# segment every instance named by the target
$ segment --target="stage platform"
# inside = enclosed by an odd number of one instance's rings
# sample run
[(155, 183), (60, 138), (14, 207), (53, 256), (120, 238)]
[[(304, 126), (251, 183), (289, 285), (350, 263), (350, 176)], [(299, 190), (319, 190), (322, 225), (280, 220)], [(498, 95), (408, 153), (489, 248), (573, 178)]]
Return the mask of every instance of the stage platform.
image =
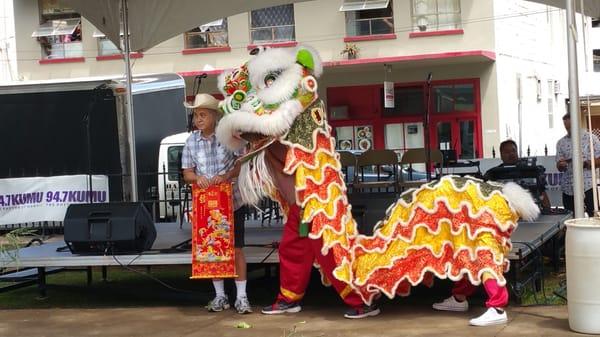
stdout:
[[(34, 246), (20, 249), (18, 261), (0, 259), (0, 264), (5, 268), (37, 268), (37, 281), (41, 294), (45, 295), (45, 277), (48, 271), (55, 268), (76, 268), (88, 270), (88, 278), (91, 283), (91, 267), (130, 266), (187, 265), (191, 264), (191, 251), (182, 251), (171, 248), (191, 238), (191, 226), (187, 223), (183, 223), (180, 228), (180, 223), (156, 223), (157, 238), (153, 245), (152, 250), (139, 254), (123, 255), (79, 255), (73, 254), (67, 249), (58, 249), (66, 246), (64, 241), (47, 242), (39, 246)], [(539, 270), (535, 264), (527, 263), (530, 255), (547, 242), (553, 240), (564, 226), (564, 221), (571, 217), (570, 213), (565, 215), (542, 215), (536, 222), (522, 222), (512, 235), (513, 249), (509, 255), (512, 265), (512, 276), (517, 295), (524, 286), (540, 277)], [(280, 223), (276, 223), (271, 227), (261, 227), (259, 223), (249, 222), (246, 226), (246, 246), (244, 250), (248, 264), (275, 264), (279, 262), (277, 249), (269, 246), (275, 242), (279, 242), (283, 228)], [(558, 259), (558, 246), (554, 258), (556, 264)], [(531, 266), (535, 268), (530, 272), (525, 271)]]
[[(70, 267), (112, 266), (122, 265), (158, 265), (191, 264), (191, 251), (171, 249), (173, 247), (191, 238), (191, 227), (189, 223), (183, 223), (180, 228), (180, 223), (156, 223), (157, 237), (151, 250), (140, 254), (122, 255), (80, 255), (72, 254), (68, 249), (59, 251), (56, 250), (66, 246), (65, 241), (48, 242), (41, 245), (20, 249), (18, 261), (4, 261), (0, 258), (0, 263), (6, 268)], [(263, 227), (249, 226), (246, 230), (246, 244), (252, 246), (243, 248), (248, 263), (278, 263), (278, 257), (276, 252), (271, 254), (272, 248), (255, 246), (260, 245), (266, 246), (280, 239), (282, 227)]]
[(539, 218), (532, 222), (520, 222), (518, 227), (511, 237), (513, 247), (508, 259), (513, 260), (521, 258), (530, 254), (533, 250), (537, 249), (557, 234), (560, 230), (564, 228), (564, 221), (568, 219), (572, 218), (572, 213), (567, 214), (547, 215), (541, 215)]
[(546, 215), (542, 215), (533, 222), (521, 222), (511, 237), (513, 246), (511, 251), (508, 256), (511, 263), (509, 272), (507, 277), (512, 295), (517, 304), (521, 304), (521, 298), (527, 286), (531, 285), (534, 290), (540, 290), (541, 286), (541, 281), (544, 276), (544, 254), (551, 257), (554, 271), (559, 271), (561, 253), (564, 249), (564, 237), (563, 232), (565, 220), (572, 218), (572, 213), (566, 214)]

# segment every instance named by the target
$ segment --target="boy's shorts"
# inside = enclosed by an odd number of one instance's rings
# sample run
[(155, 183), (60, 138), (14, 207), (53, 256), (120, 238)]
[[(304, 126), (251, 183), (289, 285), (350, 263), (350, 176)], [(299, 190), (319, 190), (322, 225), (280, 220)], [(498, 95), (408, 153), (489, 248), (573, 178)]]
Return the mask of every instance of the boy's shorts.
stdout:
[(246, 211), (246, 207), (242, 205), (238, 210), (234, 211), (234, 248), (240, 248), (244, 247), (245, 243), (245, 227), (244, 227)]

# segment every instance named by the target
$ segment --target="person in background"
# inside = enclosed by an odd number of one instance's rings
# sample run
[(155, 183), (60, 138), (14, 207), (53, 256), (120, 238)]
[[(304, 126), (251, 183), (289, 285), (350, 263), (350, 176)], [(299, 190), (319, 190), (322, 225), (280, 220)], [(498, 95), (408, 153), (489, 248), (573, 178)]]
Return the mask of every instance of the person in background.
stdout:
[(81, 33), (81, 24), (78, 24), (75, 29), (73, 33), (70, 38), (71, 42), (81, 41), (82, 38)]
[[(196, 94), (194, 104), (183, 103), (188, 108), (193, 109), (193, 122), (195, 129), (188, 138), (182, 152), (182, 165), (184, 181), (190, 184), (196, 184), (201, 188), (206, 188), (210, 186), (233, 180), (239, 173), (239, 165), (235, 164), (236, 156), (217, 141), (215, 134), (216, 125), (222, 114), (218, 108), (218, 100), (208, 94)], [(244, 244), (244, 210), (241, 200), (238, 185), (233, 183), (234, 201), (234, 226), (235, 260), (236, 271), (238, 276), (235, 280), (237, 296), (234, 306), (238, 313), (242, 314), (251, 313), (252, 309), (246, 294), (246, 262), (242, 248)], [(224, 291), (224, 279), (213, 279), (216, 296), (207, 306), (208, 311), (219, 312), (229, 308), (229, 301)]]
[[(512, 165), (517, 165), (519, 160), (518, 149), (516, 142), (511, 139), (503, 141), (500, 145), (500, 155), (502, 163), (496, 167), (502, 167)], [(546, 210), (550, 210), (551, 204), (548, 196), (546, 192), (546, 180), (544, 172), (542, 172), (538, 178), (539, 185), (538, 189), (540, 193), (541, 204), (542, 208)], [(484, 176), (485, 180), (489, 180), (490, 176), (490, 170), (488, 170)]]
[[(568, 134), (557, 141), (556, 148), (556, 166), (559, 171), (563, 173), (560, 182), (564, 207), (570, 211), (574, 211), (573, 171), (572, 156), (571, 123), (569, 112), (563, 116), (563, 123)], [(587, 130), (581, 129), (580, 134), (580, 144), (582, 153), (583, 165), (584, 198), (585, 212), (592, 218), (594, 210), (593, 197), (593, 189), (591, 166), (591, 160), (594, 160), (596, 168), (600, 167), (600, 142), (597, 136), (590, 134)], [(594, 152), (593, 159), (590, 151), (590, 137), (592, 137)]]
[[(482, 284), (487, 295), (487, 299), (485, 305), (488, 310), (478, 317), (471, 319), (468, 324), (475, 326), (485, 326), (503, 324), (508, 321), (505, 308), (508, 304), (509, 296), (506, 286), (501, 285), (486, 272), (482, 276), (483, 281)], [(454, 283), (451, 292), (451, 296), (438, 303), (432, 305), (433, 309), (440, 311), (466, 312), (469, 308), (468, 297), (472, 296), (477, 290), (477, 286), (474, 285), (465, 277)], [(503, 141), (500, 145), (500, 151), (502, 162), (498, 167), (517, 165), (519, 160), (517, 144), (511, 139)], [(549, 209), (551, 204), (545, 191), (545, 177), (537, 180), (543, 182), (543, 186), (538, 186), (541, 192), (542, 207)], [(487, 180), (493, 177), (493, 168), (487, 171), (484, 177)]]

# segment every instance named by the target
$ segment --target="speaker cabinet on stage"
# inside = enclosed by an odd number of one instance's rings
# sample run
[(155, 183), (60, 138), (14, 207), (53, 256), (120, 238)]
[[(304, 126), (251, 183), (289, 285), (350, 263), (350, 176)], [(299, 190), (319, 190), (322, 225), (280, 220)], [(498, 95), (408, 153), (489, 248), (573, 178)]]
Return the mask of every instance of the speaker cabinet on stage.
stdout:
[(77, 254), (117, 254), (142, 252), (151, 248), (156, 238), (156, 229), (149, 213), (142, 203), (97, 203), (93, 204), (73, 204), (68, 207), (64, 221), (64, 239), (71, 252)]

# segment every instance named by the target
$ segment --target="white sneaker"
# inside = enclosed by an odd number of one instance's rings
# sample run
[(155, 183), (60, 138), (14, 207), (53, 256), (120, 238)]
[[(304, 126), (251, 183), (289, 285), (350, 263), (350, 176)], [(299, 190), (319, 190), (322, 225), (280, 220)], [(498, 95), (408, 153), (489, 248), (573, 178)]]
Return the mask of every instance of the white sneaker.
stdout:
[(223, 296), (219, 296), (217, 295), (206, 307), (209, 312), (221, 312), (221, 311), (229, 309), (230, 305), (228, 300), (227, 297)]
[(461, 302), (457, 301), (454, 296), (450, 296), (450, 297), (441, 302), (435, 303), (432, 305), (433, 309), (442, 311), (446, 311), (463, 312), (468, 311), (469, 307), (467, 299)]
[(251, 306), (247, 297), (240, 297), (242, 298), (237, 298), (234, 304), (235, 309), (236, 309), (239, 314), (244, 314), (251, 313), (253, 312)]
[(507, 323), (507, 315), (504, 309), (501, 314), (496, 311), (501, 309), (492, 308), (488, 308), (488, 309), (485, 313), (478, 317), (470, 320), (468, 324), (475, 326), (487, 326)]

